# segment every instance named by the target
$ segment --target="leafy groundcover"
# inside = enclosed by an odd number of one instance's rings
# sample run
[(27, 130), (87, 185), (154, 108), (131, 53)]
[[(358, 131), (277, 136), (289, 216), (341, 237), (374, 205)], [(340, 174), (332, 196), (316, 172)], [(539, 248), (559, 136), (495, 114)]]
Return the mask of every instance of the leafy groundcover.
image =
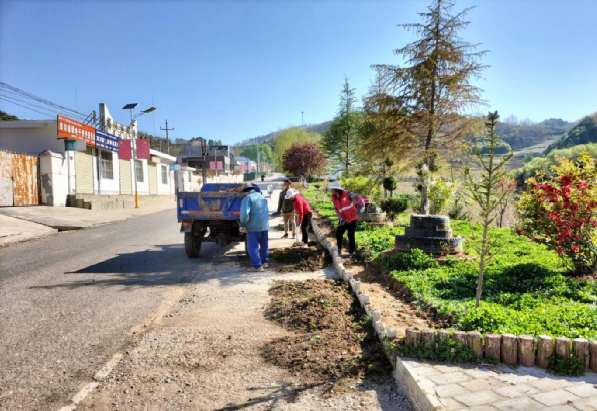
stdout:
[[(482, 332), (540, 335), (593, 338), (597, 338), (597, 287), (593, 279), (581, 279), (567, 276), (561, 258), (554, 252), (547, 250), (544, 246), (515, 235), (510, 229), (493, 229), (492, 234), (496, 235), (504, 246), (486, 271), (481, 307), (475, 309), (474, 302), (478, 270), (474, 263), (452, 259), (440, 264), (418, 250), (410, 254), (398, 254), (391, 257), (380, 255), (382, 251), (393, 248), (393, 236), (404, 232), (403, 225), (408, 223), (408, 216), (402, 215), (397, 226), (377, 228), (363, 224), (356, 237), (358, 245), (370, 249), (373, 254), (372, 260), (383, 265), (394, 279), (408, 288), (412, 296), (412, 302), (422, 309), (433, 311), (452, 328), (466, 331), (477, 330)], [(460, 235), (470, 243), (474, 229), (480, 232), (480, 225), (452, 220), (453, 235)], [(331, 203), (314, 202), (319, 195), (309, 190), (306, 195), (320, 214), (335, 223), (335, 216)], [(465, 243), (465, 252), (473, 254), (469, 243)]]

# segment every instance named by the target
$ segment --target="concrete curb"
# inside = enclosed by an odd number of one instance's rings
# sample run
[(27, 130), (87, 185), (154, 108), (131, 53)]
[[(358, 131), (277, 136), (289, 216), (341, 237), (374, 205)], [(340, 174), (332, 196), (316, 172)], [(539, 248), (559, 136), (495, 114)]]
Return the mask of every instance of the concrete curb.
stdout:
[(394, 375), (402, 387), (413, 406), (418, 411), (445, 411), (445, 409), (434, 394), (433, 387), (428, 387), (431, 392), (429, 392), (425, 389), (424, 384), (419, 384), (419, 378), (416, 374), (412, 365), (407, 361), (395, 355), (390, 354), (388, 349), (389, 341), (395, 339), (397, 334), (396, 329), (389, 329), (382, 323), (382, 312), (373, 308), (370, 303), (370, 295), (360, 292), (360, 282), (353, 279), (353, 272), (345, 268), (339, 255), (338, 248), (333, 246), (316, 223), (312, 221), (312, 227), (317, 240), (332, 256), (334, 268), (345, 282), (349, 283), (351, 288), (368, 316), (373, 317), (373, 326), (378, 336), (386, 349), (386, 354), (394, 368)]

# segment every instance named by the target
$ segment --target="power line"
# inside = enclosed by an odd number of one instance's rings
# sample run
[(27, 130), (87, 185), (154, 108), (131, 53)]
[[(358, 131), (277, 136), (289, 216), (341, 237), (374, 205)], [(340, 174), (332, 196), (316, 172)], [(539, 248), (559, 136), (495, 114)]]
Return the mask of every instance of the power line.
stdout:
[(22, 97), (25, 97), (36, 101), (46, 105), (52, 107), (59, 109), (66, 112), (70, 115), (80, 116), (81, 118), (85, 118), (88, 116), (85, 114), (53, 102), (20, 89), (3, 82), (0, 82), (0, 87), (4, 88), (9, 90), (2, 90), (5, 92), (11, 91), (14, 93), (16, 93)]
[(10, 101), (19, 102), (25, 104), (29, 106), (36, 107), (40, 109), (48, 111), (55, 115), (60, 113), (59, 111), (34, 104), (27, 101), (22, 100), (9, 96), (0, 94), (1, 97), (4, 97), (4, 99), (9, 99)]
[(43, 113), (39, 111), (26, 106), (20, 104), (9, 100), (1, 96), (0, 95), (0, 99), (22, 107), (36, 112), (48, 117), (52, 118), (55, 116), (51, 116), (46, 113)]

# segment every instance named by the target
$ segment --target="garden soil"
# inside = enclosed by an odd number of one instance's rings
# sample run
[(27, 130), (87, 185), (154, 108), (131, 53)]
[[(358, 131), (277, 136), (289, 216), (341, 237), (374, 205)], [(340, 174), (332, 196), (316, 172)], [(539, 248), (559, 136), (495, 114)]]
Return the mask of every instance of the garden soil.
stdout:
[[(326, 279), (325, 272), (276, 273), (272, 268), (262, 273), (248, 273), (234, 255), (242, 253), (242, 244), (229, 253), (203, 262), (195, 283), (186, 286), (186, 291), (172, 306), (139, 332), (130, 344), (122, 348), (123, 357), (110, 374), (75, 410), (80, 411), (106, 411), (110, 410), (145, 411), (172, 411), (176, 410), (209, 411), (239, 410), (248, 411), (320, 411), (352, 410), (383, 411), (413, 411), (412, 406), (389, 372), (372, 379), (365, 371), (363, 378), (356, 378), (341, 391), (332, 391), (334, 387), (327, 382), (330, 371), (315, 373), (276, 366), (263, 357), (264, 348), (284, 339), (291, 341), (304, 333), (285, 328), (266, 318), (265, 309), (270, 301), (269, 290), (275, 280), (291, 280)], [(320, 325), (331, 324), (327, 318), (307, 309), (308, 316), (296, 323), (314, 320)], [(334, 291), (345, 287), (339, 286), (325, 292), (326, 299), (346, 294)], [(346, 329), (351, 323), (339, 317), (335, 320)], [(339, 349), (329, 348), (327, 356), (343, 354)], [(357, 347), (353, 344), (342, 350), (356, 354)], [(373, 362), (373, 368), (385, 369), (385, 365), (377, 365)], [(366, 367), (363, 362), (358, 371)]]
[[(410, 304), (410, 296), (405, 291), (388, 280), (381, 268), (371, 264), (365, 264), (362, 260), (366, 255), (368, 251), (358, 248), (357, 259), (343, 258), (343, 265), (352, 272), (355, 280), (360, 281), (360, 292), (370, 295), (371, 305), (382, 312), (382, 321), (388, 329), (396, 329), (398, 339), (405, 335), (405, 330), (410, 327), (421, 329), (433, 327), (441, 328), (441, 324), (435, 323), (431, 317)], [(335, 235), (335, 229), (331, 223), (314, 212), (314, 218), (324, 234), (332, 244), (336, 244)], [(362, 254), (364, 257), (359, 258)]]
[(383, 351), (383, 347), (372, 327), (371, 320), (365, 317), (365, 313), (351, 293), (347, 284), (339, 280), (277, 281), (270, 290), (271, 301), (265, 312), (267, 318), (278, 323), (287, 329), (293, 331), (291, 335), (274, 340), (264, 347), (262, 354), (266, 359), (274, 364), (290, 370), (292, 374), (299, 376), (309, 383), (329, 383), (331, 389), (339, 390), (354, 385), (354, 380), (365, 377), (383, 377), (392, 373), (392, 367)]

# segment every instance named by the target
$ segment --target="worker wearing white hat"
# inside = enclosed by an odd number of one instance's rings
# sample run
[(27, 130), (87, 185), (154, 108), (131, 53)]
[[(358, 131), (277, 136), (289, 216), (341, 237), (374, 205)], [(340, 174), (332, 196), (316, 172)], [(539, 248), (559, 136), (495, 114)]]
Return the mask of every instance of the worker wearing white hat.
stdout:
[(344, 233), (347, 232), (349, 241), (349, 255), (354, 256), (356, 249), (356, 243), (355, 234), (358, 214), (365, 211), (365, 204), (361, 195), (355, 193), (349, 192), (344, 189), (339, 181), (333, 181), (329, 187), (332, 195), (332, 199), (339, 222), (336, 232), (337, 246), (341, 253)]

